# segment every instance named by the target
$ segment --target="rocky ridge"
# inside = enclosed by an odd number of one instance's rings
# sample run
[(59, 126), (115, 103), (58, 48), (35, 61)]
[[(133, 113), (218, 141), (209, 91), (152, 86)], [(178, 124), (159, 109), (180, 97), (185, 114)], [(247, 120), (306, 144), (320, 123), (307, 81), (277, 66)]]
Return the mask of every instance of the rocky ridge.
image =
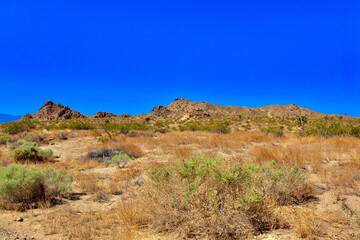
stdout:
[(285, 106), (279, 105), (273, 105), (257, 108), (230, 106), (222, 106), (205, 102), (194, 102), (181, 98), (176, 98), (174, 102), (167, 106), (157, 106), (147, 115), (152, 119), (176, 119), (180, 120), (197, 119), (204, 119), (214, 117), (220, 117), (224, 116), (232, 118), (247, 117), (289, 117), (306, 116), (312, 118), (318, 118), (323, 116), (323, 114), (315, 112), (305, 108), (302, 108), (294, 104)]
[[(290, 117), (305, 116), (311, 118), (319, 118), (325, 115), (305, 108), (300, 107), (294, 104), (284, 106), (282, 105), (272, 105), (258, 108), (254, 108), (233, 106), (223, 106), (206, 102), (195, 102), (182, 98), (176, 98), (172, 103), (167, 106), (155, 106), (150, 113), (136, 116), (137, 118), (139, 117), (156, 121), (167, 120), (171, 119), (180, 121), (195, 120), (224, 117), (235, 119), (238, 119), (244, 117), (283, 117), (287, 118)], [(86, 117), (80, 113), (60, 104), (55, 104), (51, 101), (47, 101), (35, 114), (26, 114), (22, 119), (54, 120), (75, 119)], [(123, 114), (118, 116), (114, 114), (106, 112), (97, 112), (92, 118), (110, 118), (114, 117), (123, 118), (128, 118), (132, 116)]]

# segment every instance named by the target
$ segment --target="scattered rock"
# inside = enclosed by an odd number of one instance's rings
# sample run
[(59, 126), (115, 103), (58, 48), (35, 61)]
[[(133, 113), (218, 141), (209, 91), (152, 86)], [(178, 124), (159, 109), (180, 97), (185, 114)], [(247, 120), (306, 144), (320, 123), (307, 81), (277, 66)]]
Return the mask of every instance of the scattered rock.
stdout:
[(21, 217), (19, 217), (14, 220), (18, 222), (23, 222), (25, 220)]
[(135, 178), (131, 180), (132, 185), (135, 186), (139, 187), (143, 185), (144, 183), (143, 177), (139, 176), (135, 177)]
[(108, 149), (100, 149), (89, 152), (87, 155), (88, 158), (100, 161), (110, 161), (112, 157), (118, 154), (120, 154), (124, 153), (121, 149), (117, 148), (110, 148)]
[(94, 118), (107, 118), (116, 117), (116, 115), (108, 112), (97, 112), (94, 116)]
[(106, 193), (105, 195), (105, 193), (101, 191), (99, 192), (95, 195), (95, 199), (93, 199), (97, 202), (103, 203), (109, 201), (109, 199), (107, 195)]
[(127, 114), (121, 114), (117, 117), (122, 118), (128, 118), (131, 116)]
[(20, 119), (24, 120), (28, 120), (33, 118), (31, 114), (29, 113), (26, 114)]

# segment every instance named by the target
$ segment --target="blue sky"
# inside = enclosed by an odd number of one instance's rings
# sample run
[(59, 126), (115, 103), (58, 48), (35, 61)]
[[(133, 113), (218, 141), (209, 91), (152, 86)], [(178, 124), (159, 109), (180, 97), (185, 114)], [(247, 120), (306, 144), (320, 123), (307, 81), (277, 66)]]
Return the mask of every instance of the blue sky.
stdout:
[(147, 113), (156, 105), (167, 105), (177, 96), (196, 101), (207, 101), (218, 104), (256, 107), (273, 104), (295, 104), (321, 112), (360, 116), (360, 1), (306, 1), (226, 1), (184, 1), (110, 1), (73, 0), (45, 1), (46, 0), (0, 1), (0, 113), (21, 114), (35, 111), (47, 100), (61, 103), (90, 116), (99, 110), (117, 113)]

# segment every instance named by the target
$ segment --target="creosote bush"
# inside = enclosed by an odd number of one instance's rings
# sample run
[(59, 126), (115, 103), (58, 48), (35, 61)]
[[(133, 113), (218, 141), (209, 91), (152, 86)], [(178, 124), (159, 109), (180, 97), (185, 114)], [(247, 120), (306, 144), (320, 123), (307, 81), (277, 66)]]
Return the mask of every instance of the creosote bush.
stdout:
[(0, 134), (0, 145), (5, 145), (10, 139), (9, 135), (7, 134)]
[(42, 132), (31, 132), (29, 133), (23, 133), (20, 135), (21, 139), (23, 139), (29, 142), (34, 142), (38, 144), (45, 143), (47, 143), (47, 134), (46, 134)]
[(16, 164), (12, 164), (5, 167), (0, 167), (0, 207), (7, 209), (15, 208), (22, 209), (30, 208), (34, 204), (47, 202), (52, 198), (64, 196), (70, 193), (71, 189), (72, 177), (71, 175), (66, 175), (59, 171), (49, 168), (45, 169), (31, 168)]
[(17, 121), (5, 123), (1, 124), (0, 126), (3, 132), (12, 135), (24, 132), (36, 128), (36, 122), (34, 121), (27, 120), (23, 120), (21, 121)]
[(17, 143), (18, 146), (13, 150), (14, 158), (15, 160), (20, 162), (31, 161), (44, 161), (49, 159), (53, 154), (53, 153), (51, 149), (42, 149), (37, 146), (36, 143), (30, 142), (28, 142), (24, 140), (18, 140)]
[(284, 127), (282, 126), (270, 126), (272, 127), (262, 128), (261, 131), (267, 134), (271, 134), (275, 136), (276, 137), (283, 137), (284, 135)]
[(308, 200), (312, 193), (312, 189), (305, 175), (296, 165), (278, 165), (274, 162), (267, 162), (259, 164), (253, 163), (239, 163), (225, 162), (221, 157), (208, 157), (204, 155), (196, 155), (173, 163), (151, 168), (148, 173), (150, 179), (143, 190), (142, 203), (147, 207), (138, 218), (139, 222), (145, 223), (150, 227), (160, 231), (171, 232), (186, 238), (233, 239), (241, 239), (248, 238), (257, 233), (275, 228), (281, 227), (281, 219), (275, 213), (275, 209), (280, 206), (292, 204), (298, 204)]
[(64, 130), (62, 129), (79, 130), (91, 130), (96, 128), (95, 125), (94, 125), (89, 122), (78, 120), (68, 120), (60, 124), (58, 128)]
[(351, 136), (355, 137), (360, 138), (360, 121), (357, 119), (343, 119), (342, 117), (338, 117), (338, 118), (326, 116), (326, 117), (317, 120), (313, 122), (302, 129), (299, 133), (300, 136), (313, 136), (317, 135), (326, 137), (339, 136)]
[(206, 122), (196, 121), (192, 121), (190, 122), (189, 122), (179, 126), (179, 130), (182, 131), (206, 131), (218, 133), (224, 133), (222, 134), (230, 133), (231, 129), (230, 128), (230, 123), (226, 121), (212, 121)]

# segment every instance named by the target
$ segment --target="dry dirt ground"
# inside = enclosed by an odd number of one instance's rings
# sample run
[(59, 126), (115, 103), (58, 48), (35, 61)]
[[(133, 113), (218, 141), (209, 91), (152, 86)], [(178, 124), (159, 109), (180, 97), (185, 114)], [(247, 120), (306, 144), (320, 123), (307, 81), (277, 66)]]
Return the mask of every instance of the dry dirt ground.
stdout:
[[(132, 191), (142, 187), (141, 181), (146, 181), (145, 169), (151, 165), (189, 156), (199, 152), (214, 155), (219, 155), (226, 159), (250, 159), (254, 161), (274, 160), (279, 161), (294, 161), (305, 169), (315, 189), (315, 197), (306, 204), (288, 207), (283, 210), (289, 222), (289, 227), (260, 235), (254, 238), (259, 240), (282, 239), (360, 239), (360, 171), (360, 140), (352, 138), (334, 138), (328, 139), (317, 137), (300, 138), (295, 136), (288, 136), (277, 138), (258, 133), (243, 132), (227, 134), (220, 134), (201, 132), (172, 132), (163, 134), (141, 135), (130, 137), (119, 135), (110, 140), (101, 142), (89, 132), (81, 132), (65, 140), (55, 140), (44, 146), (52, 149), (56, 158), (53, 162), (45, 164), (71, 172), (74, 176), (73, 189), (74, 195), (72, 199), (65, 199), (63, 203), (54, 206), (28, 210), (24, 212), (0, 210), (0, 239), (89, 239), (128, 239), (161, 240), (174, 239), (176, 236), (167, 236), (142, 229), (136, 229), (124, 225), (119, 216), (122, 210), (122, 201), (132, 201)], [(126, 168), (121, 169), (114, 165), (87, 160), (85, 156), (91, 150), (117, 146), (141, 153), (138, 158), (130, 161)], [(24, 221), (16, 221), (20, 216)]]

